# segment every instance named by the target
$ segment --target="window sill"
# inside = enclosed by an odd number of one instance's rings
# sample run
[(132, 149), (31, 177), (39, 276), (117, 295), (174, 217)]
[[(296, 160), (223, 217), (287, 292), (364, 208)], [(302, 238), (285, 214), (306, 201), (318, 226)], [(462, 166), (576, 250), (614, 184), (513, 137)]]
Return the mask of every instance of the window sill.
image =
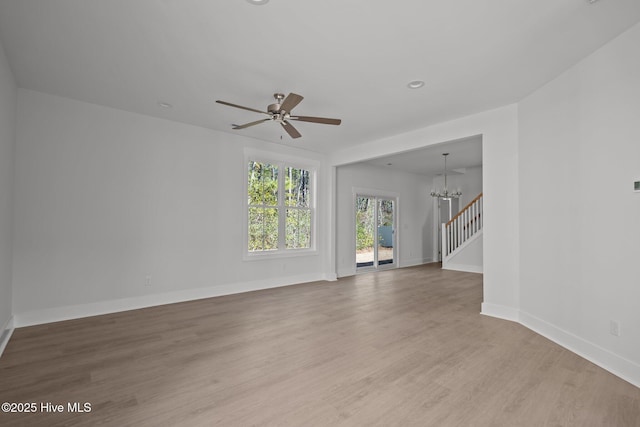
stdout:
[(318, 255), (318, 249), (292, 249), (290, 250), (286, 250), (262, 252), (255, 252), (251, 253), (245, 252), (243, 255), (243, 261), (253, 261), (273, 259), (290, 258), (294, 257), (307, 256), (314, 256)]

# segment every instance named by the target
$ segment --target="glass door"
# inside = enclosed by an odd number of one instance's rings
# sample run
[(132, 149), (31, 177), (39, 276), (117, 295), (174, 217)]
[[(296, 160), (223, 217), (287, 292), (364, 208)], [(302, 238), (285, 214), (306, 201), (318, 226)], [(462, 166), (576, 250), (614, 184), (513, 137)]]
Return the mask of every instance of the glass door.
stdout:
[(356, 267), (358, 268), (374, 266), (375, 255), (376, 247), (374, 247), (375, 235), (374, 219), (375, 213), (373, 198), (366, 196), (357, 196), (356, 199), (355, 219), (356, 223)]
[(395, 267), (395, 203), (393, 199), (371, 196), (357, 195), (355, 208), (356, 216), (356, 269), (376, 269), (382, 266)]

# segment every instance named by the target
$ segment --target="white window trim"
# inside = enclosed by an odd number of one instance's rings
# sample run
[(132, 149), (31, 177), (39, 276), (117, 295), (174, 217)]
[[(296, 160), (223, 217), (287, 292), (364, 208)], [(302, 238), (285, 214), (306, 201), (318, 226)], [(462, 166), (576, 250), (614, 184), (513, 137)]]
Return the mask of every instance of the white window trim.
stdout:
[[(318, 171), (321, 163), (309, 159), (253, 149), (245, 148), (244, 153), (242, 206), (243, 216), (243, 260), (248, 261), (314, 255), (318, 255), (317, 242)], [(247, 167), (249, 160), (278, 165), (280, 177), (284, 172), (284, 168), (288, 166), (308, 170), (310, 174), (311, 186), (311, 226), (310, 247), (302, 249), (281, 249), (265, 251), (248, 251), (248, 213), (247, 196), (248, 190)], [(284, 196), (283, 184), (279, 181), (279, 198)], [(280, 225), (282, 221), (279, 221), (279, 236), (284, 235)], [(286, 207), (282, 205), (284, 214), (279, 211), (278, 215), (286, 215)]]

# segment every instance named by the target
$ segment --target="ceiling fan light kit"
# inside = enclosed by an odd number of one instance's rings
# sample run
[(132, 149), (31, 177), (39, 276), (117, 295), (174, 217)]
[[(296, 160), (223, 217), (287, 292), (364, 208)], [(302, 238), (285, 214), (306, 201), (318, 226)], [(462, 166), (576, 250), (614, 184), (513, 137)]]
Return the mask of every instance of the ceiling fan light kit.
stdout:
[(294, 93), (290, 93), (286, 96), (281, 93), (275, 93), (274, 96), (276, 102), (267, 106), (267, 112), (256, 109), (246, 107), (220, 100), (216, 100), (217, 103), (266, 115), (269, 117), (259, 120), (240, 125), (232, 125), (234, 130), (244, 129), (268, 121), (275, 121), (279, 123), (292, 139), (298, 138), (302, 136), (290, 122), (290, 120), (315, 123), (335, 125), (340, 125), (341, 121), (340, 119), (306, 116), (297, 116), (291, 115), (291, 110), (297, 106), (304, 98), (300, 95)]

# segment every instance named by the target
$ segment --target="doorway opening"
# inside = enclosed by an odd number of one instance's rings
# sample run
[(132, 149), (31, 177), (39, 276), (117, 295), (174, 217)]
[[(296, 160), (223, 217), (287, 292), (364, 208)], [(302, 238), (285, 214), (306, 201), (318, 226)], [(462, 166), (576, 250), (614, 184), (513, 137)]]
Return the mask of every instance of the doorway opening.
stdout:
[(458, 213), (459, 209), (459, 198), (442, 198), (438, 197), (437, 200), (437, 207), (436, 207), (438, 215), (437, 236), (438, 261), (442, 263), (442, 225), (445, 224), (452, 219), (454, 215)]

